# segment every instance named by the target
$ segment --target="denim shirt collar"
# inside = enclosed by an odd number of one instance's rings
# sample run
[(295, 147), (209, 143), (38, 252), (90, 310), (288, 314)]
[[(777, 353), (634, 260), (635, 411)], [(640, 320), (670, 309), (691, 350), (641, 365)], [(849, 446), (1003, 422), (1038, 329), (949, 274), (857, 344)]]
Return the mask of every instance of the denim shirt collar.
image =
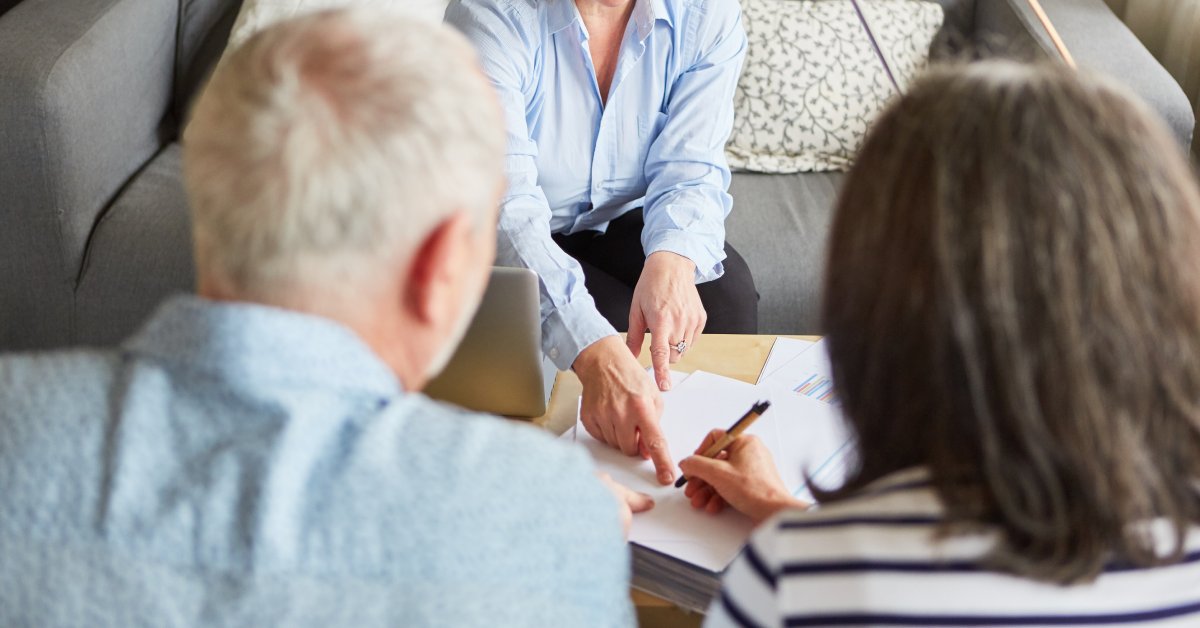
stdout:
[(236, 381), (265, 381), (323, 388), (332, 388), (388, 396), (402, 393), (402, 386), (390, 368), (350, 329), (332, 320), (299, 312), (246, 302), (217, 302), (190, 295), (174, 297), (164, 302), (140, 329), (122, 345), (123, 352), (198, 370), (220, 378)]

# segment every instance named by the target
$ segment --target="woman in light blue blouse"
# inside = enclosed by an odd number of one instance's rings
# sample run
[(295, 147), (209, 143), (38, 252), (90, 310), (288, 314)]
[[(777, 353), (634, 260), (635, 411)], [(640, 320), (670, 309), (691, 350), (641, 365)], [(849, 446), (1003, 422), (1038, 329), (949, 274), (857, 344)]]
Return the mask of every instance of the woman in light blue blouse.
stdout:
[[(654, 459), (660, 481), (670, 483), (675, 472), (657, 423), (662, 399), (636, 362), (647, 329), (651, 334), (651, 353), (659, 390), (670, 388), (669, 368), (704, 330), (726, 333), (755, 333), (758, 299), (746, 263), (724, 241), (724, 221), (732, 206), (729, 171), (722, 152), (733, 122), (732, 100), (746, 47), (738, 0), (458, 0), (447, 10), (447, 20), (466, 34), (479, 51), (483, 68), (497, 90), (506, 116), (509, 144), (506, 167), (509, 184), (499, 222), (498, 262), (537, 270), (542, 280), (543, 348), (561, 369), (574, 368), (585, 385), (581, 417), (590, 434), (630, 454)], [(616, 334), (629, 328), (627, 344)]]

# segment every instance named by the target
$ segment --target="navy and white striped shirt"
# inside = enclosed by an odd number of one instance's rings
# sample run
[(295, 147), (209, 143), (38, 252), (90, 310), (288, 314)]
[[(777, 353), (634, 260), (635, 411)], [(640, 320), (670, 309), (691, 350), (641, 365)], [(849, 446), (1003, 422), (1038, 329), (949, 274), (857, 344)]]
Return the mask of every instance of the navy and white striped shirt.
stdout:
[[(1156, 568), (1111, 567), (1092, 584), (1064, 587), (985, 569), (979, 563), (996, 541), (995, 531), (943, 538), (933, 536), (944, 511), (921, 468), (888, 476), (864, 490), (863, 495), (809, 511), (787, 511), (764, 523), (726, 574), (723, 589), (707, 616), (706, 626), (1097, 626), (1101, 625), (1200, 626), (1200, 529), (1191, 530), (1182, 563)], [(1169, 526), (1150, 525), (1147, 530), (1161, 537), (1166, 548), (1171, 537)]]

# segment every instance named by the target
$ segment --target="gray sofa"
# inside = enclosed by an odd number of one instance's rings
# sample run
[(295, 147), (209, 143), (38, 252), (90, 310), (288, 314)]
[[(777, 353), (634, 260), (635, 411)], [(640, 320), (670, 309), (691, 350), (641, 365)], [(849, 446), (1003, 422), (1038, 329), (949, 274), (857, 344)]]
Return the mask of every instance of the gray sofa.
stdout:
[[(165, 295), (192, 288), (193, 274), (186, 203), (180, 180), (179, 132), (189, 104), (222, 48), (241, 0), (24, 0), (0, 16), (0, 351), (113, 343), (128, 335)], [(818, 293), (830, 210), (841, 179), (837, 174), (766, 175), (736, 174), (732, 186), (735, 208), (728, 225), (728, 238), (748, 258), (761, 293), (761, 331), (771, 333), (816, 333)], [(1190, 105), (1177, 85), (1100, 0), (1041, 0), (1082, 65), (1114, 75), (1144, 97), (1166, 118), (1182, 144), (1190, 141), (1194, 122)], [(949, 14), (940, 51), (1000, 49), (1026, 57), (1052, 50), (1022, 0), (940, 0)]]

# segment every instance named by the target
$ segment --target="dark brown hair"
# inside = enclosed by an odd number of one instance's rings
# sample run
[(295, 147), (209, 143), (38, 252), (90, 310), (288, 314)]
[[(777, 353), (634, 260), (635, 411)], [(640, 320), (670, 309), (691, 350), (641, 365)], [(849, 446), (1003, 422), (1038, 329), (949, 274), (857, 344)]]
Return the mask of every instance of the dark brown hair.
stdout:
[[(948, 535), (979, 522), (998, 525), (1001, 540), (988, 560), (996, 568), (1037, 579), (1066, 583), (1092, 580), (1111, 561), (1147, 565), (1178, 560), (1188, 524), (1200, 522), (1200, 213), (1200, 194), (1181, 149), (1146, 108), (1106, 81), (1055, 67), (989, 62), (931, 71), (877, 121), (844, 185), (832, 228), (823, 314), (834, 378), (860, 448), (860, 460), (843, 487), (823, 497), (841, 499), (890, 472), (924, 464), (948, 512)], [(1177, 537), (1172, 553), (1157, 548), (1144, 524), (1157, 518), (1171, 523)]]

